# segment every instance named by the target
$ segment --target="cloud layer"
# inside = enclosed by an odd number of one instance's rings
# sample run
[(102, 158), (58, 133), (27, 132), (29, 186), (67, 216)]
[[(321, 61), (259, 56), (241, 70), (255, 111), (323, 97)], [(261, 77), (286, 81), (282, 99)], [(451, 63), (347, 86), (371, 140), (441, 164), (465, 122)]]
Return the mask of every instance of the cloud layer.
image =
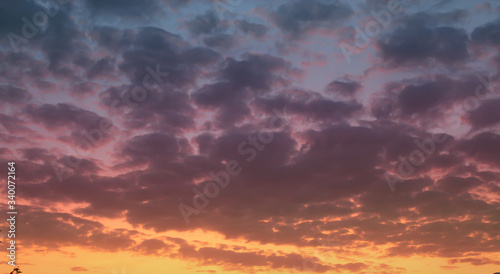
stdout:
[[(208, 1), (57, 1), (50, 8), (32, 0), (14, 4), (9, 1), (0, 4), (0, 79), (0, 123), (0, 164), (14, 159), (23, 184), (18, 189), (22, 202), (19, 227), (23, 248), (61, 251), (70, 246), (100, 252), (121, 252), (177, 260), (236, 272), (309, 271), (320, 273), (409, 273), (416, 270), (391, 263), (408, 258), (439, 257), (442, 271), (461, 265), (496, 268), (500, 263), (500, 155), (498, 77), (500, 41), (494, 3), (483, 9), (470, 3), (443, 3), (435, 5), (406, 0), (403, 12), (393, 16), (351, 64), (342, 55), (340, 43), (358, 40), (357, 27), (376, 20), (374, 16), (390, 4), (386, 1), (326, 1), (230, 2), (221, 7)], [(217, 233), (235, 244), (230, 245), (178, 236), (195, 231)], [(38, 11), (48, 12), (46, 25), (36, 21)], [(113, 227), (102, 220), (122, 221), (125, 227)], [(92, 271), (85, 265), (71, 266), (70, 271)], [(187, 205), (189, 224), (178, 205)], [(13, 40), (12, 33), (25, 40)]]

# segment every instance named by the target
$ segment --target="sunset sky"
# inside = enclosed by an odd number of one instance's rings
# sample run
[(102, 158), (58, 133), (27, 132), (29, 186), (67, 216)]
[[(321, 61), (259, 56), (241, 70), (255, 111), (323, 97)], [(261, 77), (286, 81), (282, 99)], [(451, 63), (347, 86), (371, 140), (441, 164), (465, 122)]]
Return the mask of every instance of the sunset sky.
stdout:
[[(500, 1), (445, 0), (350, 0), (0, 0), (0, 161), (3, 217), (7, 216), (7, 162), (16, 161), (16, 226), (17, 262), (24, 274), (107, 273), (111, 274), (186, 273), (346, 273), (391, 274), (416, 273), (491, 274), (500, 271), (500, 5)], [(7, 264), (8, 222), (2, 224), (2, 273), (9, 273), (13, 267)]]

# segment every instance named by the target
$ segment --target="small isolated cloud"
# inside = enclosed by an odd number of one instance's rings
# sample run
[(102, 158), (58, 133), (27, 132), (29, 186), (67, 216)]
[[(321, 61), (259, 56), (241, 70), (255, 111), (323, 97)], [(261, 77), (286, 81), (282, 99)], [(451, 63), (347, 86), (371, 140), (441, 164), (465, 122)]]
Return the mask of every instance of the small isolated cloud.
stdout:
[(77, 267), (73, 267), (69, 270), (77, 272), (84, 271), (89, 271), (87, 268), (78, 266)]

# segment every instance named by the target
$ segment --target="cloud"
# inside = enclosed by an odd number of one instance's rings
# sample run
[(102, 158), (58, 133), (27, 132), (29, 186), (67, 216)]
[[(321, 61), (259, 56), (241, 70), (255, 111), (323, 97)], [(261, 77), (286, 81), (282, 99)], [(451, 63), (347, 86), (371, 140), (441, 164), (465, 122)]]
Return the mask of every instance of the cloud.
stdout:
[(203, 40), (206, 45), (213, 48), (226, 49), (226, 50), (230, 48), (231, 48), (237, 44), (237, 40), (232, 35), (224, 34), (216, 34), (218, 35), (209, 36), (204, 38)]
[(115, 69), (115, 60), (114, 60), (109, 57), (105, 57), (97, 61), (90, 69), (87, 74), (88, 78), (93, 79), (99, 76), (103, 77), (107, 75), (113, 75), (113, 73)]
[(130, 247), (136, 242), (130, 238), (137, 232), (117, 230), (107, 232), (103, 232), (103, 225), (97, 222), (92, 221), (77, 217), (67, 213), (52, 213), (41, 211), (40, 209), (25, 207), (23, 210), (25, 217), (19, 224), (20, 231), (24, 236), (26, 246), (41, 246), (56, 250), (64, 246), (69, 246), (73, 245), (90, 247), (96, 250), (119, 251)]
[(500, 20), (495, 20), (497, 21), (489, 22), (474, 29), (471, 35), (472, 40), (477, 43), (493, 46), (499, 46), (500, 44), (500, 35), (497, 30), (500, 26)]
[(362, 87), (360, 83), (352, 81), (336, 80), (331, 82), (327, 85), (326, 90), (333, 93), (338, 93), (342, 95), (353, 95)]
[(73, 267), (69, 270), (74, 271), (89, 271), (87, 268), (78, 266), (77, 267)]
[(174, 245), (168, 244), (167, 244), (161, 240), (155, 239), (149, 239), (143, 241), (135, 247), (133, 248), (137, 251), (145, 255), (155, 255), (157, 256), (163, 254), (163, 255), (167, 254), (169, 249), (175, 246)]
[[(431, 139), (436, 125), (448, 126), (445, 113), (458, 108), (461, 115), (464, 99), (473, 95), (480, 83), (474, 75), (497, 71), (486, 58), (471, 59), (469, 55), (484, 53), (481, 46), (496, 47), (497, 19), (476, 27), (471, 23), (478, 15), (468, 3), (426, 6), (423, 2), (396, 16), (385, 34), (377, 38), (378, 53), (348, 67), (337, 67), (332, 39), (343, 39), (332, 29), (361, 14), (340, 1), (296, 0), (268, 7), (248, 1), (233, 10), (234, 23), (217, 17), (213, 10), (198, 14), (208, 4), (189, 1), (109, 1), (105, 3), (87, 0), (79, 6), (68, 2), (21, 52), (14, 52), (5, 42), (0, 53), (0, 101), (3, 108), (0, 117), (0, 166), (14, 159), (23, 182), (18, 192), (29, 204), (19, 206), (23, 213), (19, 226), (25, 250), (46, 249), (63, 251), (66, 247), (78, 247), (95, 252), (125, 252), (135, 255), (182, 260), (195, 270), (198, 266), (237, 272), (292, 271), (306, 262), (317, 262), (316, 273), (342, 272), (403, 273), (405, 269), (357, 258), (370, 258), (375, 251), (383, 262), (404, 262), (408, 256), (439, 258), (440, 265), (466, 263), (477, 267), (497, 264), (498, 242), (499, 149), (497, 97), (485, 98), (476, 109), (463, 113), (464, 132), (449, 130), (446, 143), (436, 145), (412, 174), (396, 184), (394, 194), (387, 185), (386, 172), (397, 174), (398, 165), (422, 148), (422, 141)], [(242, 170), (200, 213), (192, 215), (188, 226), (179, 211), (179, 203), (192, 204), (196, 189), (203, 191), (223, 169), (228, 161), (236, 161)], [(18, 5), (2, 2), (0, 33), (22, 30), (20, 18), (39, 10), (38, 2), (23, 1)], [(113, 126), (90, 156), (76, 155), (74, 149), (105, 121)], [(223, 235), (225, 245), (199, 239), (199, 230)], [(320, 70), (313, 66), (298, 70), (295, 65), (310, 57), (325, 64)], [(381, 9), (388, 1), (372, 1), (356, 6), (366, 11)], [(277, 109), (287, 120), (281, 128), (269, 126)], [(283, 36), (294, 41), (288, 51), (275, 51)], [(244, 39), (258, 39), (250, 53), (244, 49)], [(77, 264), (65, 267), (74, 271), (91, 271)], [(59, 182), (56, 168), (64, 168), (64, 181)], [(189, 234), (189, 240), (164, 236)], [(314, 42), (301, 39), (314, 31)], [(144, 98), (137, 99), (137, 89), (144, 89)], [(243, 246), (229, 244), (241, 241), (251, 243)], [(329, 254), (340, 260), (322, 260)], [(157, 23), (167, 12), (169, 20)], [(113, 227), (123, 224), (135, 229)]]
[(474, 92), (481, 83), (469, 75), (464, 76), (459, 80), (452, 79), (444, 75), (429, 75), (431, 76), (413, 79), (407, 79), (402, 82), (393, 82), (385, 84), (383, 95), (375, 100), (372, 106), (372, 113), (377, 117), (393, 117), (399, 119), (407, 117), (416, 114), (422, 115), (420, 121), (425, 122), (432, 119), (442, 119), (444, 111), (456, 104), (463, 109), (463, 102), (469, 96), (475, 96)]
[[(126, 116), (125, 125), (130, 128), (136, 128), (151, 127), (159, 129), (171, 128), (186, 129), (194, 125), (194, 109), (190, 103), (190, 98), (187, 90), (193, 87), (195, 79), (203, 72), (203, 68), (211, 65), (219, 60), (219, 54), (212, 49), (201, 47), (192, 47), (179, 36), (158, 28), (148, 27), (142, 29), (130, 38), (135, 42), (123, 52), (123, 61), (119, 65), (119, 69), (128, 76), (131, 84), (119, 86), (112, 86), (100, 94), (101, 102), (106, 106), (124, 111)], [(144, 90), (144, 97), (142, 101), (138, 102), (131, 93), (135, 89)], [(131, 98), (129, 104), (122, 98)], [(116, 32), (113, 36), (120, 37)], [(126, 35), (126, 29), (122, 35)], [(157, 119), (158, 115), (162, 119)]]
[(150, 162), (157, 164), (164, 161), (171, 161), (176, 159), (180, 156), (181, 146), (175, 136), (162, 133), (152, 133), (140, 136), (135, 136), (124, 143), (119, 154), (126, 159), (128, 164), (141, 165)]
[[(68, 60), (73, 60), (76, 64), (78, 61), (79, 55), (86, 55), (89, 49), (87, 44), (83, 43), (82, 39), (84, 35), (69, 13), (68, 7), (60, 10), (49, 22), (46, 29), (43, 34), (40, 34), (39, 43), (42, 49), (46, 55), (49, 62), (49, 69), (58, 75), (65, 77), (74, 77), (74, 70), (65, 62)], [(76, 55), (74, 54), (78, 51), (80, 54)]]
[(191, 34), (195, 36), (203, 34), (212, 34), (226, 30), (228, 27), (228, 22), (224, 20), (220, 20), (216, 13), (212, 11), (208, 11), (202, 15), (198, 15), (193, 19), (186, 22), (186, 25)]
[(236, 25), (243, 33), (252, 35), (253, 37), (260, 38), (264, 36), (267, 32), (269, 28), (266, 26), (262, 24), (254, 23), (249, 22), (245, 20), (236, 20)]
[(356, 112), (361, 110), (362, 106), (358, 103), (354, 102), (348, 102), (334, 101), (323, 97), (297, 98), (284, 94), (269, 98), (263, 97), (256, 99), (256, 104), (268, 113), (272, 113), (272, 109), (285, 109), (290, 114), (295, 113), (300, 115), (309, 120), (320, 121), (340, 121), (346, 119)]
[(465, 62), (469, 56), (468, 45), (469, 38), (465, 30), (449, 26), (437, 26), (425, 16), (417, 15), (408, 19), (397, 29), (378, 40), (378, 45), (380, 50), (381, 56), (386, 63), (394, 67), (397, 67), (405, 65), (422, 64), (432, 59), (447, 65)]
[(227, 58), (224, 62), (223, 66), (216, 74), (218, 82), (207, 84), (198, 89), (192, 96), (194, 102), (203, 107), (214, 109), (218, 109), (217, 115), (217, 121), (221, 127), (225, 127), (230, 126), (239, 121), (241, 121), (252, 112), (245, 102), (253, 96), (271, 91), (275, 85), (286, 85), (288, 81), (287, 76), (294, 73), (291, 64), (287, 63), (284, 59), (275, 57), (270, 55), (250, 54), (246, 54), (242, 60), (236, 60), (232, 58)]
[(496, 99), (492, 99), (481, 103), (479, 107), (468, 114), (468, 119), (474, 128), (479, 128), (496, 125), (500, 121), (500, 111), (497, 106), (500, 102), (500, 100)]
[(319, 260), (318, 258), (312, 257), (308, 258), (296, 253), (291, 253), (280, 255), (267, 255), (260, 253), (251, 251), (249, 252), (238, 252), (231, 250), (227, 250), (211, 247), (203, 247), (196, 249), (195, 246), (184, 243), (180, 245), (177, 256), (184, 258), (192, 258), (200, 260), (204, 264), (209, 264), (233, 266), (239, 266), (240, 268), (259, 267), (265, 267), (271, 269), (289, 269), (302, 268), (304, 260), (309, 260), (315, 263), (314, 267), (310, 267), (311, 272), (324, 273), (332, 268)]
[(0, 114), (0, 125), (7, 131), (12, 134), (26, 133), (30, 133), (34, 132), (32, 131), (26, 126), (27, 124), (26, 122), (14, 116), (4, 115), (6, 114)]
[(19, 149), (24, 159), (28, 159), (34, 161), (40, 160), (45, 161), (50, 161), (55, 159), (55, 157), (49, 153), (46, 149), (42, 148), (33, 147), (31, 148), (25, 148)]
[(481, 162), (492, 165), (497, 166), (500, 164), (500, 159), (493, 153), (494, 149), (500, 146), (500, 136), (492, 132), (484, 132), (478, 134), (471, 138), (467, 140), (462, 140), (458, 145), (458, 150), (465, 152), (469, 156)]
[(470, 263), (473, 265), (482, 265), (491, 264), (500, 265), (500, 261), (490, 260), (492, 259), (486, 258), (466, 258), (462, 259), (453, 259), (449, 261), (451, 264), (462, 263)]
[[(53, 105), (51, 104), (46, 104), (40, 105), (30, 104), (25, 107), (24, 111), (33, 121), (42, 123), (45, 128), (56, 131), (60, 129), (69, 129), (71, 133), (70, 135), (61, 135), (61, 139), (74, 144), (79, 145), (82, 140), (87, 140), (94, 146), (99, 146), (112, 137), (101, 130), (104, 124), (110, 125), (112, 128), (112, 122), (108, 119), (101, 116), (91, 111), (85, 110), (69, 104), (63, 103)], [(95, 136), (97, 130), (99, 131), (98, 136)]]
[(349, 6), (338, 1), (332, 1), (329, 5), (316, 0), (312, 1), (301, 0), (297, 0), (292, 2), (284, 4), (278, 7), (278, 9), (271, 14), (271, 18), (276, 25), (286, 34), (296, 37), (300, 36), (315, 28), (324, 27), (330, 27), (335, 24), (343, 21), (351, 16), (353, 12)]
[(132, 43), (134, 35), (134, 31), (129, 29), (122, 30), (117, 28), (115, 28), (108, 26), (95, 26), (90, 33), (91, 37), (101, 46), (111, 50), (119, 50), (128, 47)]
[(24, 24), (22, 17), (28, 18), (26, 20), (31, 20), (34, 14), (39, 11), (43, 11), (42, 7), (36, 2), (32, 0), (24, 0), (17, 2), (7, 1), (3, 1), (0, 5), (0, 25), (1, 41), (10, 48), (10, 42), (6, 34), (12, 33), (18, 35), (22, 37), (22, 28)]
[(0, 85), (0, 102), (18, 105), (28, 102), (31, 98), (31, 95), (27, 90), (20, 88), (8, 85)]
[(85, 3), (87, 7), (91, 12), (95, 16), (101, 16), (112, 15), (120, 17), (121, 19), (148, 20), (152, 19), (152, 16), (158, 14), (162, 10), (157, 0), (148, 0), (139, 2), (131, 0), (120, 1), (118, 0), (113, 0), (104, 2), (96, 0), (86, 0)]

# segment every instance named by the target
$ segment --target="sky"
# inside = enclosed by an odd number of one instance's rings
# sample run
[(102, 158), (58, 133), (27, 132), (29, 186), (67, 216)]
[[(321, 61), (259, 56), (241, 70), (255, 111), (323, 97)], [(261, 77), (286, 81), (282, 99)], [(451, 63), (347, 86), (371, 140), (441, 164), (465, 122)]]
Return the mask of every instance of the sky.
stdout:
[[(377, 274), (430, 273), (492, 273), (500, 271), (500, 58), (500, 1), (355, 0), (351, 1), (323, 0), (142, 0), (0, 0), (0, 155), (3, 216), (7, 216), (7, 162), (16, 162), (16, 263), (25, 274), (111, 273), (118, 274), (153, 273), (373, 273)], [(2, 223), (2, 272), (12, 271), (7, 255), (9, 223)]]

